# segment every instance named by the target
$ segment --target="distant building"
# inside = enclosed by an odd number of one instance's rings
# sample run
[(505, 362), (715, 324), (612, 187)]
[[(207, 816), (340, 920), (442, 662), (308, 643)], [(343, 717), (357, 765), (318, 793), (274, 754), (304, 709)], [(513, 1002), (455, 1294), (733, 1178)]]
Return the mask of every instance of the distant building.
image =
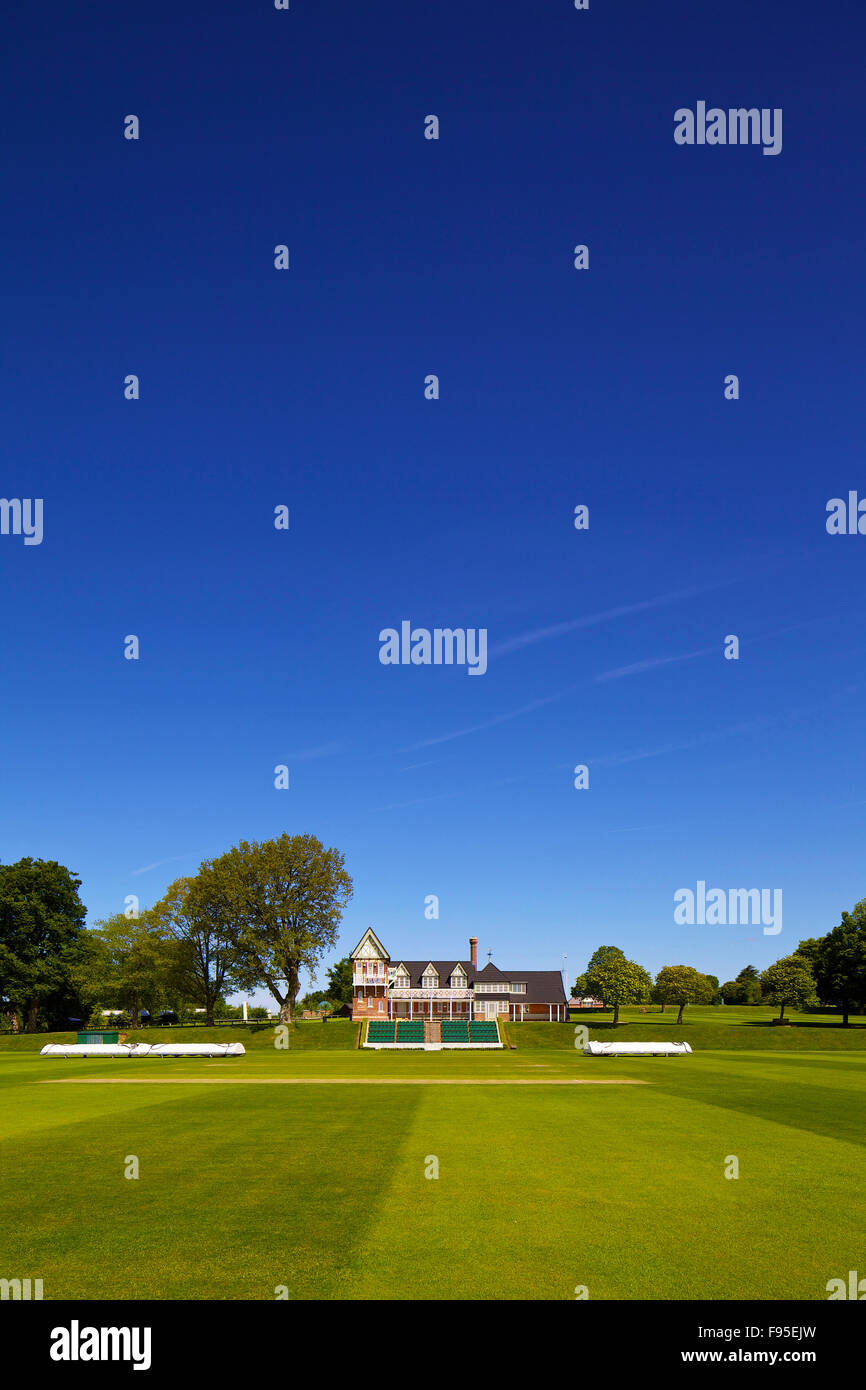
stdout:
[(559, 971), (501, 970), (490, 962), (480, 971), (477, 966), (477, 938), (471, 936), (469, 960), (411, 960), (393, 959), (370, 927), (350, 955), (353, 971), (353, 1019), (494, 1019), (502, 1015), (512, 1021), (568, 1021), (568, 1003)]
[(321, 1020), (324, 1016), (332, 1014), (332, 1010), (330, 1005), (322, 1003), (314, 1010), (304, 1010), (302, 1014), (302, 1019), (309, 1021)]

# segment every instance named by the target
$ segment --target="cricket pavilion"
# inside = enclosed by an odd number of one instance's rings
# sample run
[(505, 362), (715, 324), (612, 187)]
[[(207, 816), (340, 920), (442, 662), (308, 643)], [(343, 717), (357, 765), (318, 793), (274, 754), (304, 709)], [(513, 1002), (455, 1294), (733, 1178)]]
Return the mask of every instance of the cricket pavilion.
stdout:
[(353, 974), (353, 1020), (449, 1022), (495, 1020), (503, 1016), (510, 1021), (568, 1021), (568, 1002), (560, 972), (519, 969), (500, 970), (492, 961), (479, 970), (477, 963), (477, 937), (469, 937), (470, 957), (466, 960), (394, 960), (370, 927), (350, 954)]

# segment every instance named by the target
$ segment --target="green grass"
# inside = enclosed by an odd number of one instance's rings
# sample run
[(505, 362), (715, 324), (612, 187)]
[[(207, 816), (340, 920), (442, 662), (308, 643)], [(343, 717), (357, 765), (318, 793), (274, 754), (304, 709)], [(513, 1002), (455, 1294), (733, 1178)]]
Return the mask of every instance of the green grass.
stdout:
[(662, 1015), (656, 1006), (643, 1015), (636, 1009), (621, 1010), (619, 1024), (614, 1028), (611, 1012), (586, 1012), (575, 1015), (569, 1023), (521, 1023), (507, 1025), (509, 1039), (520, 1049), (574, 1048), (575, 1026), (586, 1026), (592, 1039), (609, 1040), (688, 1040), (695, 1049), (717, 1049), (796, 1051), (866, 1050), (866, 1020), (852, 1015), (848, 1028), (842, 1027), (841, 1016), (836, 1012), (791, 1013), (789, 1026), (778, 1026), (773, 1023), (779, 1011), (768, 1007), (728, 1007), (696, 1006), (687, 1009), (680, 1025), (676, 1021), (678, 1011), (669, 1009)]
[[(744, 1027), (755, 1047), (700, 1050), (685, 1058), (601, 1059), (586, 1057), (565, 1041), (573, 1027), (535, 1024), (509, 1030), (521, 1039), (519, 1051), (429, 1054), (357, 1051), (351, 1042), (339, 1050), (296, 1045), (275, 1051), (272, 1026), (256, 1034), (244, 1058), (214, 1061), (52, 1060), (22, 1051), (0, 1050), (0, 1276), (42, 1277), (46, 1298), (272, 1299), (281, 1284), (293, 1299), (572, 1299), (579, 1284), (595, 1299), (826, 1299), (826, 1281), (862, 1267), (866, 1200), (866, 1056), (859, 1051), (778, 1051), (775, 1038), (798, 1032)], [(634, 1076), (646, 1086), (328, 1085), (335, 1080), (534, 1080)], [(161, 1085), (158, 1078), (310, 1079), (305, 1085)], [(80, 1077), (139, 1078), (145, 1085), (65, 1085), (40, 1083)], [(558, 1028), (566, 1030), (555, 1046), (525, 1045), (525, 1032)], [(739, 1158), (740, 1179), (723, 1177), (728, 1155)], [(129, 1154), (139, 1159), (139, 1179), (122, 1176)], [(423, 1176), (430, 1156), (438, 1158), (439, 1179)], [(309, 1024), (323, 1038), (339, 1024)]]
[[(239, 1027), (186, 1027), (179, 1025), (125, 1031), (129, 1042), (153, 1044), (165, 1042), (242, 1042), (246, 1050), (273, 1049), (276, 1025), (271, 1021)], [(291, 1025), (289, 1041), (291, 1049), (342, 1050), (356, 1047), (360, 1024), (347, 1019), (334, 1019), (327, 1023), (304, 1021)], [(48, 1043), (75, 1043), (77, 1034), (69, 1032), (0, 1035), (0, 1053), (7, 1051), (38, 1052)]]

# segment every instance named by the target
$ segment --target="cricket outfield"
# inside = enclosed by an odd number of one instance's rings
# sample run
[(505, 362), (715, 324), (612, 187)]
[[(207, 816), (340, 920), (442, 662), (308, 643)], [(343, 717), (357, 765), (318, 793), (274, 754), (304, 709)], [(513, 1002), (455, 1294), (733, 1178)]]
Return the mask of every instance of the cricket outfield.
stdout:
[[(509, 1029), (517, 1050), (427, 1054), (358, 1051), (352, 1024), (294, 1030), (288, 1049), (275, 1048), (272, 1028), (250, 1035), (246, 1055), (235, 1059), (53, 1059), (34, 1051), (46, 1036), (0, 1042), (2, 1274), (42, 1279), (45, 1298), (227, 1299), (574, 1299), (583, 1288), (591, 1299), (827, 1299), (827, 1282), (865, 1266), (866, 1029), (819, 1026), (755, 1030), (727, 1046), (718, 1045), (718, 1009), (675, 1028), (670, 1018), (629, 1019), (619, 1033), (688, 1037), (696, 1050), (690, 1057), (594, 1058), (567, 1044), (573, 1026), (531, 1024)], [(716, 1029), (707, 1048), (697, 1040), (703, 1028)]]

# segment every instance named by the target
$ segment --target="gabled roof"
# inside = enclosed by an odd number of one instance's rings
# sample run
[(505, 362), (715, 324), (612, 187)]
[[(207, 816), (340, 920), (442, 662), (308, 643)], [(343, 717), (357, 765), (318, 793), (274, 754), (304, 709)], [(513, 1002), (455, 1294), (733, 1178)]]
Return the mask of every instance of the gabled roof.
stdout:
[[(365, 943), (369, 943), (382, 960), (397, 968), (402, 965), (408, 974), (410, 988), (422, 988), (422, 978), (431, 966), (438, 974), (439, 987), (446, 987), (456, 967), (461, 967), (468, 985), (479, 981), (490, 985), (502, 981), (502, 992), (492, 991), (486, 996), (491, 999), (503, 998), (526, 1003), (559, 1004), (568, 1002), (562, 982), (561, 974), (557, 971), (501, 970), (490, 961), (480, 970), (469, 960), (400, 960), (393, 962), (372, 928), (368, 928), (349, 957), (354, 960)], [(525, 983), (526, 992), (509, 994), (507, 987), (512, 982)]]
[[(425, 960), (411, 961), (403, 960), (398, 963), (403, 965), (408, 973), (410, 988), (421, 988), (422, 978), (429, 965), (433, 965), (438, 973), (440, 987), (447, 987), (447, 983), (457, 965), (462, 967), (466, 974), (467, 984), (479, 982), (490, 984), (502, 981), (502, 992), (485, 993), (484, 997), (510, 999), (516, 1003), (562, 1004), (567, 1002), (560, 972), (554, 971), (501, 970), (489, 962), (480, 972), (470, 961), (433, 961)], [(513, 982), (525, 983), (525, 992), (508, 994), (507, 985)]]
[(421, 980), (429, 965), (433, 966), (437, 972), (441, 987), (446, 987), (446, 983), (456, 965), (460, 964), (467, 976), (467, 981), (471, 981), (475, 976), (475, 970), (470, 961), (413, 961), (403, 960), (399, 962), (405, 967), (410, 977), (410, 986), (414, 988), (421, 988)]
[(372, 928), (368, 928), (362, 936), (354, 949), (350, 954), (350, 959), (355, 959), (365, 943), (369, 941), (377, 952), (382, 960), (389, 961), (390, 957), (387, 951), (375, 933)]

